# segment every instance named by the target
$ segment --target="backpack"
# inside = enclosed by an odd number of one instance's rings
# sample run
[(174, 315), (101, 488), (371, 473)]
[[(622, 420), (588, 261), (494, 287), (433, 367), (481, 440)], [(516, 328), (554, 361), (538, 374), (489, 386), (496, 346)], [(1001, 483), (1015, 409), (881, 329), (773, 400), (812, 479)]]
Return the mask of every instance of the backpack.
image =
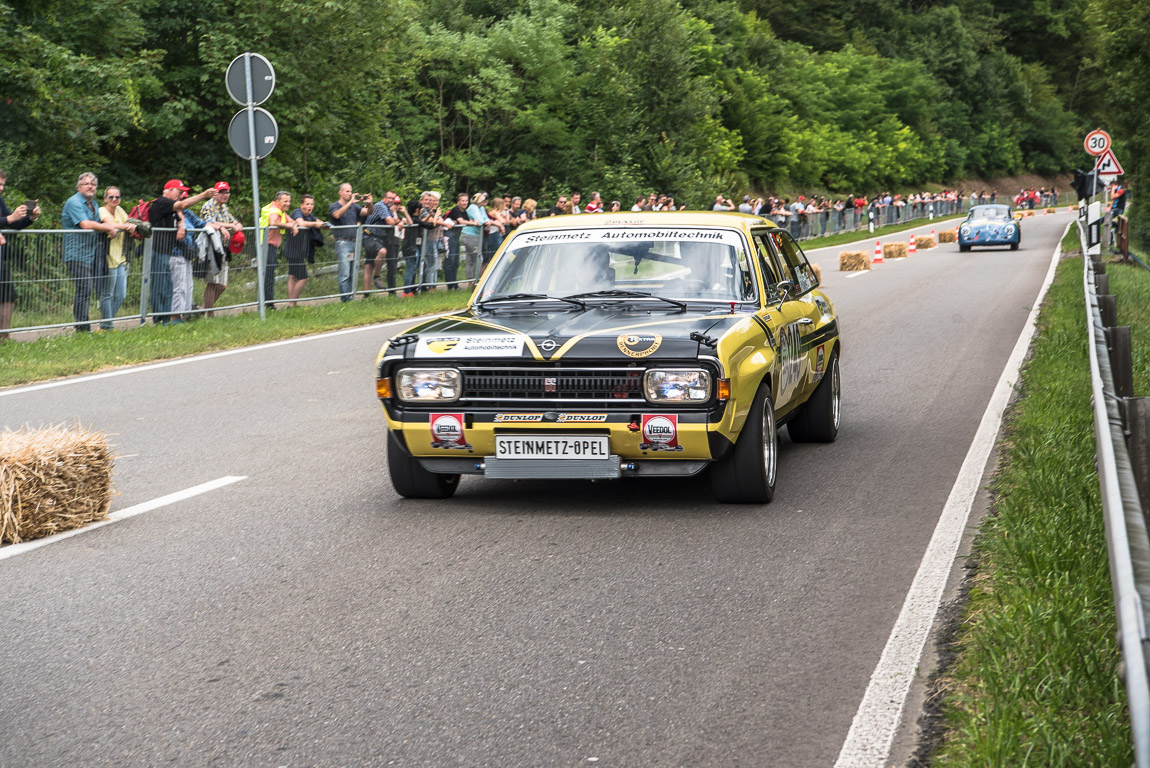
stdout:
[[(146, 201), (140, 199), (137, 205), (133, 207), (129, 213), (129, 219), (137, 219), (143, 222), (150, 223), (149, 212), (150, 214), (150, 203), (153, 201)], [(138, 230), (130, 233), (130, 236), (138, 240), (142, 240), (144, 236)]]

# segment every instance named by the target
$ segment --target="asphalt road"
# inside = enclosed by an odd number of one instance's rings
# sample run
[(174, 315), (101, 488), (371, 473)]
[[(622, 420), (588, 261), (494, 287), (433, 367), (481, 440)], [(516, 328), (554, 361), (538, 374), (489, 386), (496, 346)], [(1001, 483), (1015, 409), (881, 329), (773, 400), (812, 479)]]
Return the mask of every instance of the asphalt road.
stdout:
[(839, 247), (811, 253), (841, 317), (844, 426), (833, 445), (782, 445), (778, 493), (766, 508), (713, 504), (705, 480), (590, 482), (490, 481), (465, 476), (456, 498), (441, 503), (401, 500), (386, 479), (384, 420), (374, 396), (372, 360), (394, 325), (0, 396), (0, 426), (80, 422), (108, 432), (118, 452), (114, 511), (230, 474), (244, 481), (0, 562), (0, 766), (149, 765), (292, 766), (816, 766), (833, 764), (995, 384), (1030, 311), (1069, 213), (1027, 220), (1022, 249), (959, 253), (952, 243), (854, 279), (836, 271)]

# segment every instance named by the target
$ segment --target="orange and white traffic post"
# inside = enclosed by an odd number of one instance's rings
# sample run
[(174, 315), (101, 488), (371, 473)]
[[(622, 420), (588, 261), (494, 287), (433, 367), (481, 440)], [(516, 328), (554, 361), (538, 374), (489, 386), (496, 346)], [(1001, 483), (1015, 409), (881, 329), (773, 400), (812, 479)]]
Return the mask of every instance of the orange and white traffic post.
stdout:
[(883, 252), (881, 242), (876, 240), (876, 243), (874, 253), (872, 260), (872, 264), (880, 264), (884, 263)]
[(916, 238), (913, 234), (909, 236), (908, 252), (908, 256), (912, 256), (917, 254)]

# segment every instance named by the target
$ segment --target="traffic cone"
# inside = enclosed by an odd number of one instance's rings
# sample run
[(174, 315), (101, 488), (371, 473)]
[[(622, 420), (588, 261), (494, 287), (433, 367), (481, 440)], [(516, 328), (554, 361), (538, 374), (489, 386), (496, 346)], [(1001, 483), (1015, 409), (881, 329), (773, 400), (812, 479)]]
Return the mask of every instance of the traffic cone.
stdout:
[(932, 229), (930, 232), (930, 237), (933, 242), (937, 245), (938, 241), (936, 237), (935, 231)]
[(909, 236), (908, 252), (908, 256), (912, 256), (917, 254), (916, 238), (913, 234)]
[(881, 242), (876, 240), (876, 243), (874, 253), (872, 260), (872, 264), (880, 264), (884, 263), (883, 253), (882, 249)]

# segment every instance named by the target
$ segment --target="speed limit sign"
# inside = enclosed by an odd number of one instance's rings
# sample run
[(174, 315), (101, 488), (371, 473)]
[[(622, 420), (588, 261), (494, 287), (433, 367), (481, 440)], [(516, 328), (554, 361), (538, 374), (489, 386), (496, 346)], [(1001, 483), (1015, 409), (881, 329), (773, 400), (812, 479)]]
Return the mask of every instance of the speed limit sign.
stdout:
[(1105, 131), (1100, 129), (1096, 129), (1085, 136), (1084, 144), (1086, 152), (1094, 156), (1099, 156), (1105, 153), (1111, 147), (1111, 136)]

